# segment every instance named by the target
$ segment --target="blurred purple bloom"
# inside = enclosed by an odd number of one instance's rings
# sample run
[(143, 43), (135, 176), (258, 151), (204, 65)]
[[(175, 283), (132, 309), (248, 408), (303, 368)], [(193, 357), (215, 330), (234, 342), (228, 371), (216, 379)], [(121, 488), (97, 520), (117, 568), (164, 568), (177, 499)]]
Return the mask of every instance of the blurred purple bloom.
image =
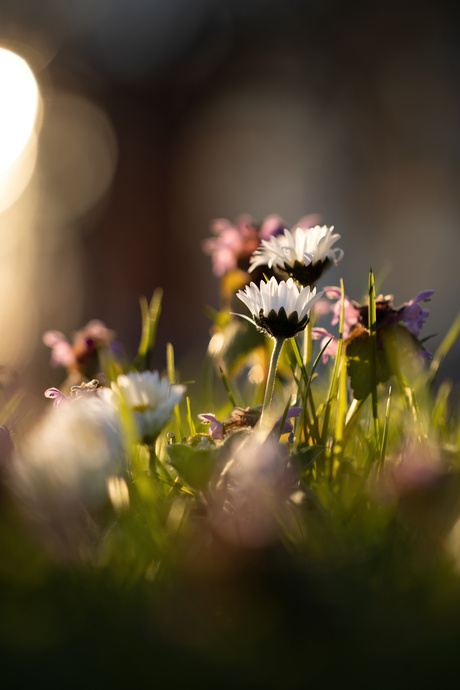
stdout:
[(280, 215), (275, 214), (271, 214), (265, 218), (260, 228), (259, 233), (259, 238), (267, 240), (270, 236), (275, 236), (284, 232), (285, 224)]
[(320, 214), (309, 214), (300, 218), (297, 222), (293, 227), (297, 228), (298, 227), (302, 229), (307, 229), (312, 228), (319, 224), (321, 220)]
[(239, 261), (248, 261), (250, 256), (259, 244), (257, 229), (253, 221), (249, 215), (242, 215), (237, 218), (234, 226), (228, 219), (215, 219), (211, 225), (211, 231), (216, 237), (207, 238), (203, 241), (202, 246), (204, 252), (212, 256), (213, 271), (216, 276), (221, 277), (226, 273), (237, 268)]
[[(259, 226), (249, 214), (243, 214), (236, 219), (234, 224), (223, 218), (214, 220), (211, 224), (211, 231), (214, 236), (202, 241), (202, 250), (212, 258), (214, 276), (221, 277), (227, 273), (238, 268), (246, 271), (249, 266), (249, 260), (254, 251), (259, 247), (262, 240), (267, 240), (271, 237), (282, 234), (286, 227), (284, 220), (277, 214), (269, 214)], [(315, 214), (311, 214), (300, 219), (296, 226), (307, 229), (318, 224), (319, 216)]]
[(51, 358), (51, 364), (54, 366), (62, 366), (66, 368), (72, 368), (76, 362), (76, 358), (74, 350), (72, 346), (67, 339), (64, 334), (58, 331), (46, 331), (43, 336), (43, 343), (52, 349)]
[(77, 370), (82, 373), (86, 373), (86, 369), (92, 357), (96, 355), (97, 348), (111, 344), (115, 336), (114, 332), (107, 328), (102, 321), (95, 319), (88, 322), (83, 328), (76, 332), (73, 339), (73, 343), (70, 343), (64, 334), (59, 331), (49, 331), (45, 332), (42, 339), (45, 345), (52, 349), (51, 362), (53, 366), (62, 366), (69, 370)]
[(317, 327), (312, 329), (312, 339), (317, 340), (321, 338), (320, 349), (321, 351), (326, 345), (328, 343), (323, 353), (322, 358), (324, 363), (326, 364), (330, 356), (334, 357), (337, 355), (338, 345), (338, 339), (336, 338), (325, 329)]

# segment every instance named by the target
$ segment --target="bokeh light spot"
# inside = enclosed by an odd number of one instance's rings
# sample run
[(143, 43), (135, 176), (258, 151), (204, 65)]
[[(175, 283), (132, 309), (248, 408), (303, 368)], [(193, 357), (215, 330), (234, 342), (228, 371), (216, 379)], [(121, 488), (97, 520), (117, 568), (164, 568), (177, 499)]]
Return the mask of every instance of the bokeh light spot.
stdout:
[(23, 59), (11, 51), (0, 47), (0, 174), (6, 171), (20, 155), (30, 138), (33, 131), (37, 113), (39, 98), (38, 86), (31, 70)]

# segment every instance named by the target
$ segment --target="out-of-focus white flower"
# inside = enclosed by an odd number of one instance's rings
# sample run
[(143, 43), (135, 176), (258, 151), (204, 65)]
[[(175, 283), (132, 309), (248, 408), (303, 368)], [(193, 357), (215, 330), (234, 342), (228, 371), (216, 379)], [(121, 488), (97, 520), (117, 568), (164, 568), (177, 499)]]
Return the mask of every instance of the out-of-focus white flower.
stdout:
[(283, 235), (273, 236), (266, 240), (262, 240), (261, 245), (254, 253), (250, 261), (250, 272), (259, 266), (277, 267), (303, 285), (313, 285), (327, 267), (332, 263), (336, 264), (343, 258), (343, 250), (332, 247), (341, 236), (333, 233), (333, 227), (317, 226), (310, 228), (297, 227), (293, 232), (285, 228)]
[(237, 293), (238, 298), (247, 306), (252, 315), (253, 320), (258, 329), (275, 338), (291, 338), (304, 329), (309, 320), (309, 313), (313, 305), (319, 300), (323, 293), (316, 294), (316, 287), (312, 291), (308, 286), (298, 289), (292, 278), (279, 283), (273, 276), (268, 283), (261, 281), (260, 288), (253, 283)]
[(98, 505), (107, 495), (107, 478), (123, 469), (124, 457), (119, 425), (114, 411), (101, 400), (92, 398), (79, 400), (70, 405), (61, 406), (58, 412), (53, 409), (49, 411), (20, 448), (14, 461), (14, 482), (21, 492), (33, 500), (65, 505), (77, 500), (92, 505)]
[(122, 439), (115, 412), (101, 400), (93, 398), (83, 398), (56, 410), (51, 408), (16, 452), (11, 465), (9, 480), (11, 490), (19, 497), (21, 507), (48, 547), (64, 558), (80, 558), (91, 553), (96, 543), (99, 528), (91, 515), (108, 504), (108, 480), (126, 470)]
[(105, 388), (99, 391), (100, 396), (119, 410), (125, 405), (131, 410), (134, 416), (140, 437), (145, 440), (155, 438), (172, 417), (174, 408), (183, 398), (186, 386), (177, 384), (171, 385), (166, 377), (161, 378), (157, 370), (138, 373), (132, 372), (118, 377), (116, 382), (112, 383), (111, 389)]

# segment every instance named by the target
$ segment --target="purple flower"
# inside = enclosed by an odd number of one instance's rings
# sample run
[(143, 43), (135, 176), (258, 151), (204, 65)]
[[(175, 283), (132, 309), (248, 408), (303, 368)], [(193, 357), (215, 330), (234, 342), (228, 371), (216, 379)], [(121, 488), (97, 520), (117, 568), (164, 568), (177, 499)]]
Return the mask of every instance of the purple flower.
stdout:
[(410, 333), (416, 337), (418, 337), (424, 321), (428, 317), (430, 312), (424, 309), (420, 306), (420, 302), (429, 302), (434, 292), (429, 290), (420, 293), (413, 299), (399, 310), (399, 321), (401, 321)]
[(203, 413), (198, 415), (198, 418), (205, 423), (210, 423), (209, 433), (211, 437), (215, 440), (222, 440), (223, 438), (224, 430), (223, 423), (218, 420), (213, 414), (209, 413)]
[[(294, 440), (293, 426), (289, 419), (299, 416), (302, 411), (302, 407), (291, 407), (288, 411), (286, 417), (281, 433), (284, 434), (289, 433), (288, 442), (293, 444)], [(282, 420), (282, 416), (275, 426), (275, 430)]]
[(54, 400), (53, 405), (54, 409), (59, 409), (62, 404), (65, 405), (70, 402), (68, 397), (56, 388), (50, 388), (45, 391), (44, 396), (47, 398)]
[[(262, 240), (267, 241), (270, 237), (274, 237), (282, 234), (286, 227), (284, 220), (277, 214), (269, 214), (259, 226), (249, 214), (243, 214), (236, 219), (235, 224), (224, 218), (214, 220), (211, 224), (211, 231), (214, 236), (203, 240), (202, 248), (205, 253), (212, 256), (213, 272), (218, 278), (238, 268), (245, 271), (249, 268), (249, 260), (254, 251), (259, 247)], [(298, 221), (297, 226), (305, 229), (313, 227), (318, 223), (319, 217), (312, 214), (303, 217)]]

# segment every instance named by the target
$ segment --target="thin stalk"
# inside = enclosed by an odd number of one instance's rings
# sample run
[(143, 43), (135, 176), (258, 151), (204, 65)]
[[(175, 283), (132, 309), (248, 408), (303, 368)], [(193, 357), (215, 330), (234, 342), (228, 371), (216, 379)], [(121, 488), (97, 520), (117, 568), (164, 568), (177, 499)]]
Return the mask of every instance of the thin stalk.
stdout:
[(262, 427), (263, 420), (265, 412), (269, 409), (272, 401), (274, 390), (277, 367), (282, 348), (285, 340), (284, 338), (277, 338), (275, 341), (270, 362), (268, 375), (265, 390), (263, 405), (260, 421), (260, 426)]
[(383, 434), (381, 452), (379, 462), (379, 473), (383, 472), (386, 450), (387, 443), (389, 430), (389, 424), (391, 404), (392, 389), (390, 385), (389, 389), (386, 409), (385, 418), (385, 424)]
[(342, 360), (339, 372), (338, 405), (336, 419), (336, 428), (333, 449), (333, 458), (331, 466), (331, 472), (333, 471), (334, 457), (342, 456), (344, 451), (344, 437), (345, 423), (347, 408), (347, 390), (346, 386), (347, 380), (347, 375), (345, 359), (342, 354)]
[[(316, 412), (316, 407), (314, 402), (312, 390), (310, 385), (308, 385), (308, 389), (307, 394), (310, 405), (312, 417), (312, 421), (310, 424), (310, 434), (313, 430), (315, 438), (314, 439), (315, 443), (320, 443), (320, 433), (317, 413)], [(305, 408), (307, 408), (307, 404), (305, 401)]]
[(226, 390), (229, 399), (233, 407), (237, 407), (237, 403), (229, 384), (228, 380), (222, 367), (220, 367), (220, 372), (223, 384)]
[(142, 321), (142, 335), (135, 363), (136, 368), (140, 371), (148, 369), (151, 363), (151, 358), (155, 342), (158, 323), (161, 312), (161, 307), (163, 292), (159, 287), (154, 292), (149, 305), (145, 297), (141, 298), (140, 302)]
[[(176, 383), (176, 377), (174, 357), (174, 351), (173, 347), (171, 343), (167, 343), (166, 349), (167, 371), (170, 384), (171, 385)], [(179, 407), (177, 404), (174, 409), (174, 415), (176, 423), (176, 428), (179, 438), (182, 438), (181, 420), (180, 415)]]
[[(315, 442), (319, 442), (320, 436), (317, 416), (311, 388), (311, 383), (316, 369), (326, 348), (332, 339), (332, 336), (325, 344), (317, 356), (309, 374), (302, 359), (298, 342), (293, 337), (290, 342), (298, 365), (305, 383), (305, 392), (301, 395), (299, 386), (299, 398), (303, 399), (303, 427), (305, 439), (307, 439), (307, 425), (310, 430), (310, 435), (313, 428), (315, 435)], [(313, 418), (313, 424), (309, 421), (307, 407), (307, 400), (310, 404)]]
[(309, 373), (311, 368), (312, 354), (312, 323), (311, 318), (307, 324), (306, 328), (304, 332), (304, 354), (305, 368), (307, 373)]
[(322, 435), (322, 443), (326, 446), (327, 437), (328, 433), (332, 402), (336, 394), (338, 383), (339, 364), (341, 359), (343, 343), (344, 319), (344, 310), (345, 296), (343, 280), (341, 278), (341, 310), (337, 353), (332, 374), (329, 393), (325, 408)]
[(432, 359), (429, 371), (429, 377), (428, 382), (432, 390), (438, 371), (441, 365), (451, 348), (460, 335), (460, 314), (459, 314), (446, 335), (437, 349)]
[(379, 452), (380, 444), (380, 435), (378, 413), (377, 382), (377, 345), (376, 322), (375, 287), (373, 272), (370, 268), (369, 279), (369, 296), (368, 319), (368, 326), (370, 337), (370, 363), (372, 406), (373, 423), (377, 458), (380, 454)]
[(187, 395), (186, 399), (187, 413), (187, 418), (189, 426), (191, 436), (194, 436), (196, 433), (196, 428), (193, 421), (191, 413), (191, 410), (190, 399)]

